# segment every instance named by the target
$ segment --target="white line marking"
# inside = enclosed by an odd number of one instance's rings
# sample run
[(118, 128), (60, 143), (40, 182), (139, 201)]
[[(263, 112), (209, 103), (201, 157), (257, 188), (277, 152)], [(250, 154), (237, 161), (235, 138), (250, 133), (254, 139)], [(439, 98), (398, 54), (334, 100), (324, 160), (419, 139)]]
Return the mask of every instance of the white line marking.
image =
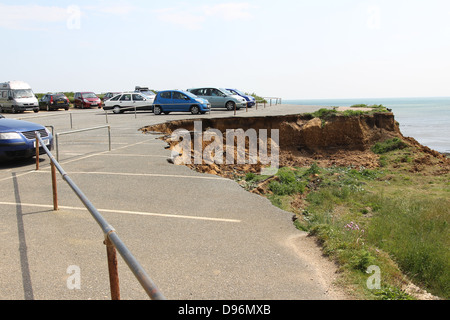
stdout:
[[(194, 220), (211, 221), (220, 222), (237, 223), (241, 223), (241, 220), (229, 219), (215, 218), (205, 217), (201, 217), (182, 215), (167, 214), (155, 213), (144, 212), (132, 211), (116, 210), (106, 209), (98, 209), (99, 212), (110, 213), (116, 213), (133, 215), (150, 216), (163, 217), (168, 218), (185, 219)], [(53, 205), (44, 205), (36, 204), (20, 203), (20, 204), (12, 202), (0, 202), (0, 205), (14, 206), (18, 206), (40, 208), (49, 209), (53, 210)], [(60, 206), (59, 205), (59, 209), (70, 210), (87, 211), (87, 209), (82, 207)]]
[(103, 154), (100, 156), (112, 156), (129, 157), (146, 157), (163, 158), (169, 158), (169, 156), (156, 155), (152, 155), (134, 154)]
[[(154, 174), (132, 173), (128, 173), (106, 172), (66, 172), (69, 176), (78, 174), (79, 175), (104, 175), (121, 176), (125, 176), (148, 177), (162, 177), (175, 178), (194, 179), (213, 180), (226, 181), (230, 181), (227, 179), (219, 177), (197, 176), (170, 175), (164, 174)], [(49, 171), (39, 170), (41, 171), (33, 171), (31, 172), (38, 173), (43, 173), (48, 174), (51, 172)]]

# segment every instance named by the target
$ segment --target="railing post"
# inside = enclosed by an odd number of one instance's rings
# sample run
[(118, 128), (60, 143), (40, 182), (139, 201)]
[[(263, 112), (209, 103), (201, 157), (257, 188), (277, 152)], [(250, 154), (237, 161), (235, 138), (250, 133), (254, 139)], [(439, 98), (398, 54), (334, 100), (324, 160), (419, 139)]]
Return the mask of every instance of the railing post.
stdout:
[(38, 132), (35, 132), (36, 140), (35, 145), (36, 143), (36, 171), (39, 171), (39, 165), (40, 161), (39, 156), (39, 147), (40, 145), (38, 137)]
[(53, 199), (54, 211), (58, 211), (59, 207), (58, 206), (58, 197), (57, 190), (56, 169), (55, 165), (51, 159), (51, 167), (52, 181)]
[(119, 280), (118, 269), (117, 252), (113, 244), (109, 239), (108, 234), (104, 242), (107, 249), (107, 255), (109, 274), (110, 281), (111, 299), (115, 301), (120, 299), (120, 291)]

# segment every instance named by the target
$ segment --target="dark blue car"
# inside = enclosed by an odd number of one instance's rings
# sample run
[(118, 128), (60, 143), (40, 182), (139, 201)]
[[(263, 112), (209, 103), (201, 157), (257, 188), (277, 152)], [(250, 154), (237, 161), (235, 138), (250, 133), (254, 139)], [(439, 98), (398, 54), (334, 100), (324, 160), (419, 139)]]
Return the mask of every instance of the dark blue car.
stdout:
[[(38, 131), (47, 147), (50, 151), (53, 147), (53, 137), (47, 128), (41, 125), (25, 121), (4, 118), (4, 116), (0, 115), (0, 160), (5, 161), (20, 158), (31, 158), (36, 155), (35, 136), (35, 132)], [(40, 150), (40, 154), (44, 154), (45, 152), (41, 146)]]
[(242, 97), (247, 101), (247, 105), (249, 108), (255, 106), (256, 104), (256, 99), (252, 96), (246, 94), (236, 89), (227, 89), (229, 88), (225, 89), (236, 95), (238, 95)]
[(163, 113), (168, 114), (172, 112), (190, 112), (193, 114), (204, 114), (210, 110), (210, 104), (207, 99), (200, 98), (193, 94), (189, 92), (182, 91), (176, 90), (167, 90), (165, 91), (158, 92), (154, 101), (154, 114), (159, 115)]

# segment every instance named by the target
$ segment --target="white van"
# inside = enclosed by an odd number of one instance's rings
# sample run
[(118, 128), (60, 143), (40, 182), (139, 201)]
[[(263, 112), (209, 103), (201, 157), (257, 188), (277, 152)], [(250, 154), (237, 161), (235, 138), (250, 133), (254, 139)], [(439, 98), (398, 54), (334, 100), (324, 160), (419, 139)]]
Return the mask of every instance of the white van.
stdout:
[(4, 112), (9, 111), (13, 113), (21, 113), (25, 111), (30, 111), (39, 112), (39, 103), (30, 86), (26, 83), (22, 81), (8, 81), (10, 82), (0, 83), (0, 112)]

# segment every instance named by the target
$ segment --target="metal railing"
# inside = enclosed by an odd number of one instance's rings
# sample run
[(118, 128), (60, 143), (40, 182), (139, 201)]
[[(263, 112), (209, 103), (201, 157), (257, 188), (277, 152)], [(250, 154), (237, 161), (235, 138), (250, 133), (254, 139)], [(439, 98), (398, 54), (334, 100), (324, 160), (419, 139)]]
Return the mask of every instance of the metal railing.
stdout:
[(51, 163), (53, 198), (54, 211), (58, 211), (58, 201), (56, 179), (56, 170), (58, 170), (62, 177), (82, 202), (86, 208), (101, 228), (105, 237), (104, 243), (107, 249), (108, 268), (109, 272), (111, 296), (111, 300), (120, 300), (120, 293), (118, 269), (117, 256), (118, 251), (145, 291), (152, 300), (165, 300), (165, 298), (151, 279), (117, 234), (115, 229), (106, 221), (90, 201), (72, 180), (64, 170), (46, 146), (39, 133), (40, 132), (36, 132), (36, 170), (39, 170), (39, 150), (41, 146), (49, 158)]
[[(16, 119), (20, 120), (39, 119), (53, 117), (58, 117), (69, 116), (70, 126), (71, 129), (73, 129), (73, 125), (74, 123), (73, 118), (74, 113), (70, 112), (63, 112), (65, 113), (48, 114), (36, 116), (30, 116), (18, 118)], [(108, 121), (108, 117), (107, 112), (102, 110), (101, 113), (103, 113), (105, 115), (106, 119), (106, 123), (110, 123)], [(89, 113), (94, 113), (99, 114), (99, 111), (94, 111)]]
[(60, 160), (59, 155), (59, 149), (60, 151), (59, 144), (59, 138), (60, 136), (74, 134), (84, 132), (97, 130), (101, 129), (108, 128), (109, 151), (113, 150), (112, 149), (111, 140), (111, 128), (108, 124), (104, 126), (94, 127), (71, 131), (58, 133), (55, 134), (55, 141), (57, 157), (55, 158), (59, 161)]

